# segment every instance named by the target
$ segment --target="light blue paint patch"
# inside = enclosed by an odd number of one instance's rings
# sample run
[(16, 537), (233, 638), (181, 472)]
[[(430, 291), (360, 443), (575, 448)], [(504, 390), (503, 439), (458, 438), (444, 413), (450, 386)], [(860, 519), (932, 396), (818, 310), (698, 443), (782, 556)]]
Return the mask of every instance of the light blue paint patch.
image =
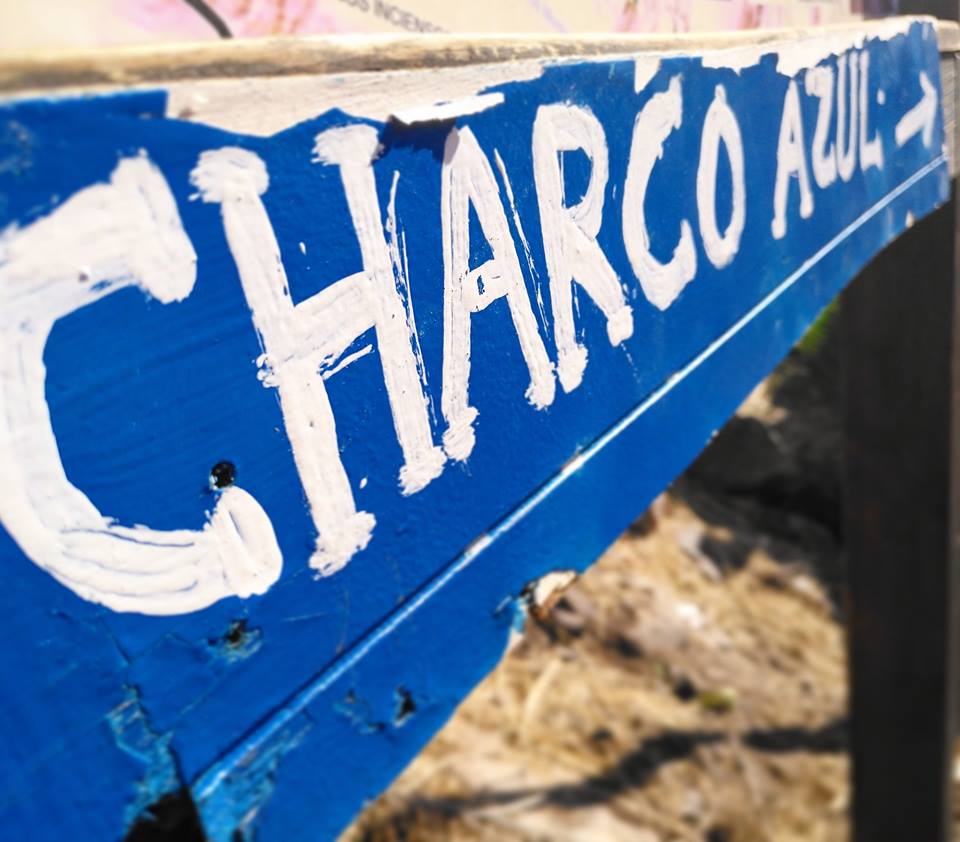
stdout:
[(170, 747), (172, 734), (158, 734), (151, 727), (137, 689), (133, 687), (126, 687), (126, 700), (107, 714), (107, 719), (118, 747), (143, 766), (143, 776), (134, 783), (135, 792), (124, 813), (124, 823), (127, 828), (131, 827), (144, 812), (164, 796), (178, 791), (182, 785), (175, 758)]
[(212, 655), (229, 663), (239, 662), (253, 656), (260, 648), (263, 641), (262, 631), (258, 628), (248, 628), (246, 619), (232, 621), (226, 633), (220, 638), (208, 642), (208, 649)]
[[(307, 717), (301, 716), (275, 735), (269, 743), (262, 745), (257, 753), (248, 758), (248, 762), (233, 769), (223, 781), (215, 796), (199, 805), (201, 817), (209, 842), (244, 842), (255, 838), (259, 814), (274, 793), (284, 756), (298, 747), (313, 727)], [(318, 764), (324, 762), (318, 757)]]
[(372, 707), (368, 701), (358, 697), (353, 690), (347, 692), (343, 699), (333, 704), (335, 712), (342, 716), (361, 734), (368, 735), (380, 732), (386, 727), (386, 723), (375, 718)]

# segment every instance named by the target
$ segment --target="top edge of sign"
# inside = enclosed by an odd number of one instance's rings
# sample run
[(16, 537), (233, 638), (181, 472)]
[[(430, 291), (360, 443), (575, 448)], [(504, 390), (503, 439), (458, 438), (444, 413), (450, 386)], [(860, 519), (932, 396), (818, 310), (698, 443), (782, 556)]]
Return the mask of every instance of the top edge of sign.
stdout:
[(771, 52), (780, 54), (778, 71), (788, 73), (871, 38), (889, 39), (905, 32), (914, 21), (934, 22), (940, 52), (960, 51), (960, 25), (927, 17), (896, 17), (877, 21), (860, 21), (818, 27), (665, 35), (612, 35), (604, 34), (531, 36), (527, 34), (501, 35), (341, 35), (232, 40), (197, 43), (10, 53), (0, 59), (0, 93), (12, 96), (72, 89), (125, 86), (179, 81), (375, 72), (379, 71), (431, 69), (522, 61), (607, 59), (620, 56), (713, 53), (709, 66), (743, 69)]

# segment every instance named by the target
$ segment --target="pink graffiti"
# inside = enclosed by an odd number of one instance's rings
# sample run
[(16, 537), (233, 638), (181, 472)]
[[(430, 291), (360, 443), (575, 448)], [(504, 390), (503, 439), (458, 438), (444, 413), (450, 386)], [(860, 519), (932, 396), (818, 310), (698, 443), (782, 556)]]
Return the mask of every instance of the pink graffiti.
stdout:
[[(296, 34), (316, 34), (340, 32), (343, 28), (324, 0), (207, 0), (207, 5), (221, 17), (235, 36), (244, 37)], [(169, 32), (184, 38), (208, 38), (217, 36), (209, 24), (183, 0), (142, 0), (137, 4), (116, 0), (117, 13), (147, 30)]]

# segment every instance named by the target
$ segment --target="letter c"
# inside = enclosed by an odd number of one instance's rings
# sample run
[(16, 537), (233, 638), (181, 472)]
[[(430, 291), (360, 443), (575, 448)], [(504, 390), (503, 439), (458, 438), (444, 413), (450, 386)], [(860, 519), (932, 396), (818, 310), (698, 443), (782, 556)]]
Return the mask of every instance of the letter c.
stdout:
[(0, 234), (0, 464), (5, 469), (0, 489), (0, 522), (28, 558), (79, 596), (118, 611), (157, 615), (179, 614), (199, 610), (227, 596), (245, 597), (265, 592), (279, 577), (282, 561), (271, 522), (258, 501), (236, 486), (222, 491), (212, 515), (202, 529), (157, 530), (144, 526), (122, 527), (101, 512), (82, 491), (70, 483), (61, 462), (45, 396), (44, 348), (55, 321), (126, 287), (137, 286), (164, 304), (185, 299), (194, 287), (196, 254), (182, 227), (175, 201), (162, 174), (144, 155), (120, 160), (107, 183), (83, 188), (49, 215), (21, 229), (11, 228)]

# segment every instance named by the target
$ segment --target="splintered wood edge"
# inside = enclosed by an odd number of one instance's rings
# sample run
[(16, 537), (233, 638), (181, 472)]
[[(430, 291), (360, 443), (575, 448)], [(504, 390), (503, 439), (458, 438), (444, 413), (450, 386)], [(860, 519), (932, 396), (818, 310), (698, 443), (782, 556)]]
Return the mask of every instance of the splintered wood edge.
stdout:
[[(197, 80), (430, 69), (527, 60), (686, 52), (783, 44), (821, 35), (882, 30), (898, 19), (887, 18), (880, 21), (857, 21), (824, 27), (762, 30), (676, 35), (508, 35), (428, 34), (412, 36), (376, 35), (352, 35), (226, 40), (199, 43), (36, 51), (9, 54), (0, 58), (0, 94), (42, 93), (67, 88), (130, 85)], [(956, 23), (936, 21), (940, 52), (960, 51), (960, 27)]]

